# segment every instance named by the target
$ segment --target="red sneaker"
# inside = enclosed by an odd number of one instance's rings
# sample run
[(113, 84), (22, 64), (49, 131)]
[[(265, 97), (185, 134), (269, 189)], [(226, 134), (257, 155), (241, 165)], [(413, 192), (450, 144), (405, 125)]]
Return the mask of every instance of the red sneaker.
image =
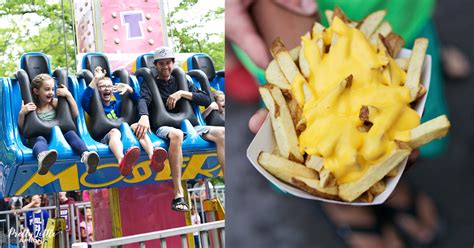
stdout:
[(150, 164), (151, 169), (156, 173), (157, 173), (161, 172), (164, 168), (164, 161), (166, 160), (167, 156), (167, 152), (164, 148), (158, 147), (153, 150), (153, 153)]
[(122, 176), (128, 176), (132, 173), (133, 167), (133, 166), (139, 157), (140, 153), (140, 149), (138, 147), (134, 146), (134, 147), (129, 148), (124, 155), (119, 165), (120, 172)]

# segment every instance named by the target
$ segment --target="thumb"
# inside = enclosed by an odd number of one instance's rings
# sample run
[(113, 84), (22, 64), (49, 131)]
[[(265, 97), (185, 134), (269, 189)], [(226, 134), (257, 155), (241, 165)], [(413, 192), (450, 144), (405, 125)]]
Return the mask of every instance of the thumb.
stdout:
[(260, 128), (263, 124), (265, 120), (268, 113), (268, 110), (266, 109), (259, 109), (251, 118), (249, 121), (249, 128), (252, 133), (257, 133)]

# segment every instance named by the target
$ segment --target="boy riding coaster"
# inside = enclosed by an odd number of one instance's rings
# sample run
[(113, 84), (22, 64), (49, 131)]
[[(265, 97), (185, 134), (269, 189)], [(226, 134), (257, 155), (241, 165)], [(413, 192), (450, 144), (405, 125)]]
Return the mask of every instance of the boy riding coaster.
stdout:
[[(97, 66), (94, 71), (94, 77), (92, 81), (87, 87), (82, 96), (81, 103), (84, 110), (89, 114), (91, 106), (90, 105), (92, 97), (94, 93), (94, 89), (97, 88), (106, 117), (110, 119), (118, 119), (121, 115), (122, 102), (113, 94), (117, 92), (122, 95), (128, 92), (132, 94), (131, 99), (139, 99), (138, 93), (133, 90), (129, 85), (122, 83), (113, 84), (110, 78), (105, 77), (106, 71), (99, 66)], [(121, 175), (126, 176), (130, 175), (133, 170), (133, 166), (139, 157), (140, 153), (139, 147), (133, 146), (123, 153), (123, 145), (121, 141), (121, 133), (119, 129), (113, 128), (99, 141), (104, 144), (109, 145), (110, 149), (118, 161)], [(147, 136), (138, 139), (150, 159), (150, 166), (153, 171), (157, 173), (164, 169), (164, 162), (167, 157), (167, 153), (165, 149), (158, 147), (154, 148), (149, 137)], [(136, 129), (137, 123), (131, 125), (132, 130)]]

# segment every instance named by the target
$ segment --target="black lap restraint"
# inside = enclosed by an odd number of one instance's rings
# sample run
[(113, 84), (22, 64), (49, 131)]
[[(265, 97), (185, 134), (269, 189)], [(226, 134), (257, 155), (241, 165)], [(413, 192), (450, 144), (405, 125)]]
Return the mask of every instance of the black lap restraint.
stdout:
[[(137, 121), (136, 104), (131, 98), (130, 92), (127, 92), (121, 96), (122, 105), (121, 112), (121, 117), (117, 119), (108, 119), (105, 114), (97, 87), (95, 87), (93, 95), (91, 99), (90, 111), (89, 115), (90, 119), (90, 131), (92, 138), (98, 141), (104, 137), (111, 129), (120, 127), (121, 123), (126, 122), (130, 124), (130, 125)], [(104, 55), (98, 54), (90, 54), (86, 56), (86, 69), (80, 71), (78, 77), (84, 79), (87, 85), (92, 82), (94, 69), (98, 66), (106, 70), (106, 76), (111, 77), (108, 59)], [(112, 73), (112, 78), (119, 77), (121, 82), (130, 85), (129, 76), (128, 72), (124, 69), (118, 69)]]
[[(25, 120), (22, 132), (22, 136), (27, 139), (42, 136), (49, 137), (54, 126), (59, 126), (62, 132), (65, 133), (71, 130), (76, 130), (76, 127), (70, 111), (69, 104), (64, 97), (58, 97), (58, 104), (56, 110), (56, 119), (49, 121), (40, 120), (35, 110), (25, 115)], [(24, 55), (21, 66), (22, 69), (18, 70), (15, 75), (20, 85), (21, 93), (24, 104), (33, 102), (30, 87), (30, 83), (33, 79), (36, 76), (43, 73), (51, 75), (49, 65), (48, 58), (43, 54), (36, 53), (31, 55), (28, 54)], [(64, 69), (57, 69), (53, 72), (53, 76), (57, 81), (58, 87), (67, 87), (67, 71)]]
[[(157, 74), (156, 69), (144, 67), (137, 70), (135, 74), (137, 78), (141, 77), (144, 81), (140, 84), (147, 84), (152, 94), (152, 102), (149, 107), (149, 119), (152, 130), (155, 130), (161, 126), (169, 126), (177, 128), (180, 128), (183, 120), (188, 119), (191, 123), (194, 126), (198, 124), (196, 117), (194, 115), (190, 101), (183, 99), (177, 102), (176, 107), (178, 109), (178, 113), (169, 113), (162, 100), (158, 87), (155, 82), (154, 78)], [(180, 67), (175, 67), (172, 73), (178, 85), (178, 89), (181, 90), (189, 91), (186, 77), (184, 72)]]
[[(201, 90), (205, 92), (209, 95), (211, 99), (211, 103), (215, 101), (214, 96), (211, 90), (210, 89), (210, 85), (207, 77), (205, 73), (201, 70), (192, 70), (188, 72), (188, 75), (197, 79), (201, 86)], [(223, 117), (218, 110), (212, 110), (206, 118), (205, 121), (207, 125), (216, 126), (225, 126), (225, 121)]]

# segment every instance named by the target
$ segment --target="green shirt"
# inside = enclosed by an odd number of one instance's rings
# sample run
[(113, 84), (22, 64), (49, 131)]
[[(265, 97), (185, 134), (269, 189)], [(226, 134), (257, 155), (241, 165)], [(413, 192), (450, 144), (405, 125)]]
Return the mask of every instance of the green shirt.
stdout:
[(45, 112), (37, 112), (37, 114), (39, 118), (40, 119), (44, 121), (50, 121), (55, 119), (56, 115), (56, 111), (54, 108), (50, 110)]
[(327, 27), (328, 23), (324, 12), (327, 10), (333, 10), (335, 6), (339, 6), (349, 19), (354, 20), (361, 20), (369, 14), (378, 10), (386, 9), (387, 13), (385, 20), (389, 21), (393, 28), (393, 32), (401, 35), (407, 44), (411, 43), (427, 24), (433, 13), (435, 2), (432, 0), (316, 0), (318, 4), (321, 18), (321, 23)]

